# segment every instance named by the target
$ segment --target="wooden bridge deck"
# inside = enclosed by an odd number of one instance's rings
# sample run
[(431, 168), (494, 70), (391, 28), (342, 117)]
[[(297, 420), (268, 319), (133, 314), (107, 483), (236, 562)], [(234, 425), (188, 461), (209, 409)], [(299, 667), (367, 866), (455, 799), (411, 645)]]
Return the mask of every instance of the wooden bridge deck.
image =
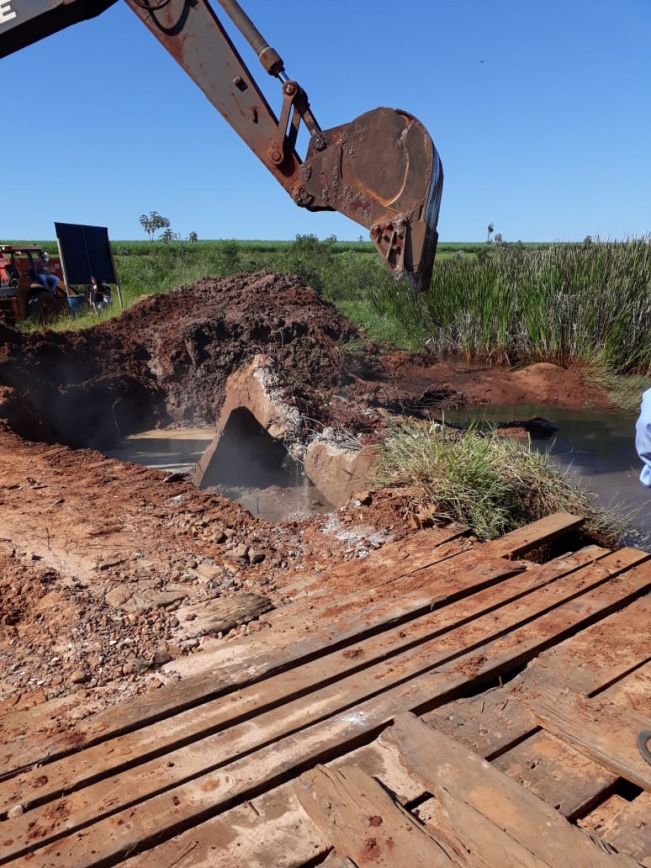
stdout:
[[(0, 760), (0, 863), (46, 866), (160, 866), (437, 865), (651, 865), (651, 769), (637, 749), (638, 732), (651, 727), (651, 641), (649, 637), (651, 565), (647, 554), (628, 548), (612, 553), (595, 545), (573, 550), (570, 541), (581, 520), (561, 513), (488, 544), (470, 546), (459, 528), (427, 530), (319, 579), (310, 592), (271, 615), (271, 628), (232, 644), (202, 672), (69, 726), (44, 706), (3, 718), (5, 743)], [(541, 563), (517, 559), (527, 550), (552, 541), (561, 554)]]

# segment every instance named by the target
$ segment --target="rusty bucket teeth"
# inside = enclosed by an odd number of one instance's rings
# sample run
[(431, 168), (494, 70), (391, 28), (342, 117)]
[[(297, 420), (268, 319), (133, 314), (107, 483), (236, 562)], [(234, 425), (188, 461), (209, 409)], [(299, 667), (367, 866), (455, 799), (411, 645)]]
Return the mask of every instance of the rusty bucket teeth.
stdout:
[(319, 136), (318, 148), (310, 146), (302, 169), (311, 210), (334, 209), (368, 228), (376, 248), (395, 277), (407, 275), (412, 287), (419, 291), (426, 290), (430, 283), (438, 238), (436, 230), (443, 184), (443, 171), (439, 156), (429, 134), (421, 122), (407, 112), (386, 108), (379, 108), (362, 115), (350, 123), (325, 131)]

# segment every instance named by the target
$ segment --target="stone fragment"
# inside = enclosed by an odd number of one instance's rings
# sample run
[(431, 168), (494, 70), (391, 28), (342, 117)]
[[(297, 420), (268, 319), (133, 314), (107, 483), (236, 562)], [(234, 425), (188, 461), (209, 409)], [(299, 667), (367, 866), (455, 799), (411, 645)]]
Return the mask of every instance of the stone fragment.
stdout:
[(265, 553), (254, 549), (250, 549), (248, 553), (248, 558), (249, 562), (253, 565), (260, 563), (265, 560)]
[(238, 560), (246, 560), (249, 552), (249, 547), (246, 543), (241, 543), (233, 548), (231, 551), (231, 556)]

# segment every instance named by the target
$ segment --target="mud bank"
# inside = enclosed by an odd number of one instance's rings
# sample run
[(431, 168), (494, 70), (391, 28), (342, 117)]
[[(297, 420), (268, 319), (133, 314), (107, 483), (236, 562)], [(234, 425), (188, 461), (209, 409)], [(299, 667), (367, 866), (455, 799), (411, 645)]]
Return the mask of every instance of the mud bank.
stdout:
[(0, 418), (25, 437), (77, 446), (103, 446), (131, 433), (164, 425), (213, 425), (218, 420), (228, 376), (262, 352), (270, 355), (281, 370), (298, 410), (317, 425), (346, 427), (356, 432), (372, 430), (386, 412), (429, 416), (433, 410), (473, 403), (511, 404), (536, 401), (567, 407), (605, 406), (607, 397), (587, 385), (579, 372), (539, 363), (517, 371), (505, 369), (479, 369), (457, 362), (397, 353), (384, 354), (379, 347), (369, 344), (332, 306), (293, 276), (258, 273), (214, 280), (206, 279), (163, 295), (145, 297), (121, 317), (79, 332), (23, 334), (0, 326)]
[[(11, 419), (23, 432), (74, 445), (92, 445), (159, 424), (179, 423), (206, 424), (214, 423), (223, 399), (224, 384), (229, 374), (258, 352), (271, 352), (293, 381), (295, 396), (307, 413), (318, 408), (319, 396), (311, 388), (331, 388), (341, 380), (341, 364), (337, 347), (354, 337), (355, 331), (333, 308), (295, 278), (262, 273), (251, 276), (202, 281), (167, 294), (144, 298), (119, 318), (80, 332), (33, 334), (21, 334), (5, 328), (0, 329), (0, 385), (15, 389), (41, 425), (37, 428), (24, 410), (21, 419)], [(10, 405), (4, 416), (13, 413)]]

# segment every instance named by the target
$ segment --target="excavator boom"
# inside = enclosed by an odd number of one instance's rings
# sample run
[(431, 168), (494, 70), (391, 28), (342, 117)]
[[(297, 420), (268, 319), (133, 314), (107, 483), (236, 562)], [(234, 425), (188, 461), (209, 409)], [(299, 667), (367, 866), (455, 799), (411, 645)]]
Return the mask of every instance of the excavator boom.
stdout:
[[(380, 255), (396, 277), (407, 276), (416, 290), (429, 287), (438, 237), (436, 232), (443, 180), (441, 162), (428, 131), (413, 115), (401, 110), (379, 107), (344, 125), (322, 130), (313, 114), (304, 88), (287, 76), (282, 58), (265, 40), (236, 0), (218, 0), (221, 7), (248, 41), (266, 71), (279, 80), (282, 101), (279, 114), (275, 114), (231, 40), (223, 24), (207, 0), (123, 0), (183, 68), (299, 206), (312, 211), (335, 210), (367, 228)], [(0, 0), (0, 58), (71, 24), (101, 13), (115, 0)], [(302, 123), (311, 137), (304, 159), (297, 153), (297, 137)]]

